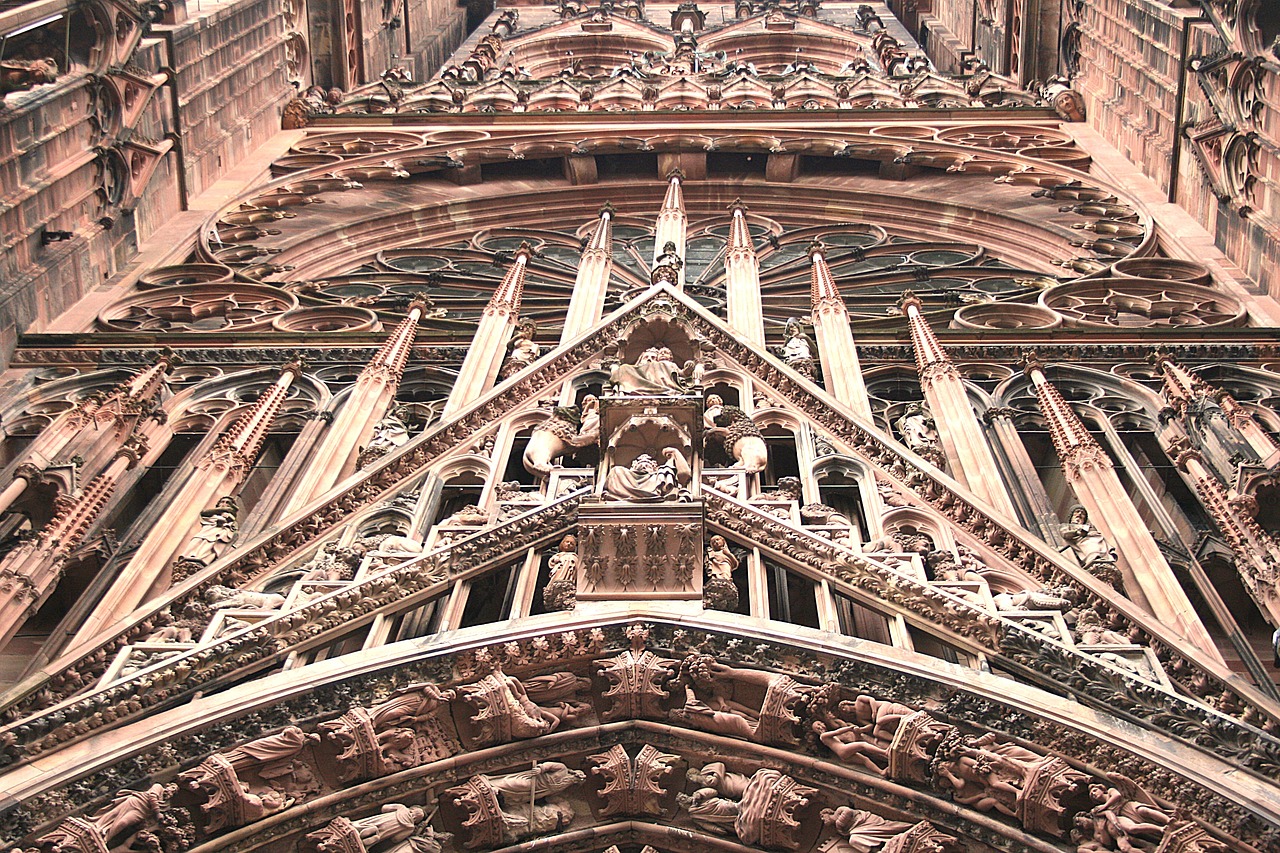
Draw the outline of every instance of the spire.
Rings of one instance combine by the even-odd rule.
[[[847,310],[844,302],[839,293],[825,258],[825,246],[819,241],[814,241],[809,248],[809,254],[812,262],[811,279],[811,302],[812,310],[816,313],[822,308],[835,306]]]
[[[753,344],[763,347],[765,342],[759,268],[746,216],[746,206],[738,198],[728,207],[732,212],[729,242],[724,261],[726,275],[727,307],[728,320],[731,326]]]
[[[1075,463],[1079,457],[1086,455],[1093,457],[1094,464],[1110,466],[1110,461],[1071,407],[1056,388],[1047,379],[1042,365],[1033,351],[1028,351],[1023,357],[1025,372],[1032,382],[1039,406],[1046,421],[1055,447],[1064,464]]]
[[[683,171],[677,168],[672,170],[668,175],[668,187],[659,213],[675,212],[683,216],[685,212],[682,191],[682,184],[684,177]]]
[[[288,389],[294,379],[301,374],[303,367],[301,361],[295,360],[284,365],[280,378],[256,400],[253,404],[218,440],[208,455],[201,460],[200,467],[207,468],[221,463],[241,477],[252,466],[287,395]]]
[[[600,320],[613,263],[612,252],[612,222],[616,215],[614,207],[607,202],[601,207],[594,229],[581,254],[573,288],[562,331],[561,343],[565,343],[588,329]]]
[[[534,253],[528,242],[523,242],[516,251],[513,265],[509,269],[487,305],[486,313],[506,313],[514,316],[519,312],[526,275],[527,263]]]
[[[907,318],[918,369],[923,379],[926,373],[937,369],[935,365],[952,365],[948,354],[939,342],[930,325],[922,313],[922,302],[911,290],[904,290],[899,303],[900,309]]]

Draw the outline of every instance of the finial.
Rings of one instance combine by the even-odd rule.
[[[608,215],[611,217],[616,217],[616,209],[610,201],[606,201],[599,209],[598,214],[600,216]]]
[[[727,209],[736,212],[741,212],[745,214],[749,209],[747,205],[743,202],[741,198],[737,198],[728,205]]]
[[[1035,349],[1026,349],[1020,351],[1018,363],[1026,374],[1029,375],[1034,371],[1040,371],[1043,375],[1043,366],[1039,359]]]
[[[825,258],[826,246],[820,239],[814,239],[809,245],[807,251],[808,256],[811,258],[815,255],[821,255]]]
[[[676,179],[681,181],[685,180],[685,175],[682,169],[675,167],[667,173],[666,178],[669,181]]]

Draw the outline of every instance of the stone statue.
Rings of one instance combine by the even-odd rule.
[[[512,844],[523,839],[554,832],[570,825],[575,817],[571,804],[557,796],[584,781],[586,774],[569,768],[561,762],[538,762],[529,770],[497,777],[479,775],[445,792],[454,806],[469,815],[462,824],[471,836],[464,844],[465,848],[492,847]]]
[[[521,461],[529,473],[544,479],[549,476],[555,459],[578,447],[583,447],[598,441],[599,429],[598,400],[593,397],[585,398],[583,409],[576,406],[557,406],[548,417],[534,428]]]
[[[1059,525],[1059,532],[1067,543],[1063,551],[1070,551],[1079,565],[1092,574],[1101,576],[1114,575],[1116,571],[1117,556],[1110,544],[1090,523],[1087,510],[1083,506],[1077,505],[1071,508],[1067,522]]]
[[[379,814],[351,821],[353,826],[357,830],[359,838],[367,850],[380,843],[405,841],[412,836],[417,825],[425,819],[425,812],[421,807],[390,803],[382,806]]]
[[[798,846],[799,814],[818,793],[817,789],[799,784],[792,778],[770,768],[758,769],[750,777],[728,770],[722,762],[712,762],[699,769],[690,769],[687,774],[690,781],[700,786],[692,795],[678,795],[677,802],[688,811],[691,818],[706,830],[718,834],[728,834],[729,827],[744,845],[766,849],[794,849]]]
[[[170,797],[177,787],[172,785],[167,786],[157,783],[143,791],[123,790],[118,792],[110,805],[96,814],[88,821],[97,831],[105,848],[111,846],[111,842],[127,834],[137,832],[156,820],[161,811],[166,808]]]
[[[368,445],[360,452],[357,465],[364,468],[371,462],[391,452],[407,443],[410,437],[408,424],[403,420],[404,409],[397,407],[387,412],[375,425]]]
[[[202,511],[200,515],[200,528],[191,538],[186,549],[179,559],[203,567],[211,564],[227,551],[238,534],[237,517],[239,508],[235,498],[228,496],[220,499],[213,509]]]
[[[421,556],[426,552],[422,542],[414,538],[398,534],[390,534],[379,538],[370,543],[371,546],[367,552],[369,559],[369,568],[371,572],[385,571]]]
[[[540,355],[541,349],[534,339],[537,329],[536,323],[532,320],[527,318],[522,318],[516,326],[512,336],[509,354],[499,373],[499,379],[506,379],[533,363]]]
[[[51,58],[39,58],[30,60],[12,59],[0,60],[0,99],[13,92],[29,90],[38,85],[56,82],[58,69],[55,60]]]
[[[603,485],[603,495],[607,499],[637,502],[676,500],[691,480],[691,470],[687,460],[677,447],[666,447],[661,451],[664,461],[661,465],[648,454],[641,454],[634,459],[630,466],[615,465],[610,468]]]
[[[757,473],[766,469],[768,462],[767,447],[759,429],[751,419],[743,410],[735,406],[721,405],[719,413],[714,416],[712,427],[706,431],[708,439],[715,438],[722,442],[727,453],[732,456],[736,463],[750,473]]]
[[[753,740],[761,743],[798,744],[799,717],[796,711],[813,688],[803,687],[787,676],[760,670],[730,667],[705,654],[691,654],[681,663],[680,674],[686,690],[684,707],[671,711],[671,718],[706,731]]]
[[[566,535],[561,541],[556,552],[548,560],[550,574],[548,582],[542,593],[543,603],[547,610],[553,611],[574,609],[576,605],[577,570],[578,562],[576,536]]]
[[[715,535],[710,538],[704,560],[704,585],[703,589],[704,605],[711,609],[730,611],[736,610],[739,602],[739,595],[737,587],[733,580],[733,573],[739,566],[739,559],[732,554],[724,537],[719,535]]]
[[[895,427],[905,445],[914,452],[937,465],[941,465],[943,458],[935,423],[930,413],[921,403],[914,402],[907,404],[903,414],[895,423]]]
[[[434,716],[440,707],[456,698],[456,690],[440,690],[434,683],[425,682],[408,685],[398,689],[386,700],[370,709],[369,719],[375,730],[379,731],[407,726],[412,727],[420,725]]]
[[[829,708],[829,692],[819,693],[820,700],[810,709],[818,712],[822,719],[815,720],[812,726],[820,741],[842,762],[863,766],[881,775],[888,772],[889,750],[901,721],[915,713],[917,709],[901,704],[877,699],[868,695],[860,695],[853,701],[839,701],[833,709]]]
[[[1085,608],[1077,612],[1075,628],[1078,634],[1078,642],[1084,645],[1127,645],[1132,644],[1132,640],[1123,634],[1107,628],[1098,612],[1092,608]]]
[[[212,609],[235,609],[276,610],[283,606],[285,599],[283,595],[247,590],[240,590],[224,586],[214,585],[205,590],[204,597]]]
[[[458,688],[460,697],[476,711],[469,719],[474,732],[469,739],[476,743],[504,743],[516,740],[537,737],[577,723],[591,714],[591,706],[577,701],[556,701],[552,704],[540,705],[529,696],[529,686],[518,679],[496,670],[480,680]],[[577,682],[575,677],[573,683],[576,690]]]
[[[785,342],[778,352],[785,364],[807,378],[813,379],[815,375],[814,360],[816,348],[811,338],[806,334],[803,321],[797,317],[787,321],[784,331]]]
[[[671,350],[664,346],[654,346],[643,351],[634,365],[618,364],[611,369],[609,380],[617,393],[631,395],[682,395],[687,392],[682,380],[692,374],[695,366],[692,360],[687,361],[683,369],[675,363]]]
[[[1044,587],[1037,590],[1025,590],[1017,592],[1000,592],[993,597],[997,611],[1029,611],[1050,610],[1065,611],[1070,609],[1075,602],[1076,595],[1074,589],[1068,586]]]
[[[679,272],[684,268],[684,263],[678,254],[676,244],[672,241],[667,241],[664,245],[662,251],[655,260],[651,276],[651,283],[656,284],[663,281],[676,285],[679,279]]]

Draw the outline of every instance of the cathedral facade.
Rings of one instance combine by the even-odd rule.
[[[147,3],[93,0],[2,9],[6,217],[0,538],[0,841],[25,853],[172,853],[223,850],[354,853],[779,851],[783,853],[1270,853],[1280,849],[1280,499],[1275,207],[1278,18],[1263,3],[1132,0],[655,3],[638,0],[454,7],[425,2]]]

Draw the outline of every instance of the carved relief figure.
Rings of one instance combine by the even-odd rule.
[[[691,654],[682,662],[680,673],[687,689],[684,707],[671,711],[672,719],[711,732],[750,739],[765,743],[797,743],[798,715],[795,711],[813,689],[801,686],[787,676],[758,670],[731,667],[720,663],[711,655]]]
[[[464,784],[447,790],[453,806],[468,815],[463,826],[472,833],[466,847],[494,847],[562,829],[570,825],[575,817],[571,804],[556,796],[585,780],[585,774],[558,762],[539,762],[529,770],[497,777],[474,776]]]
[[[914,824],[898,821],[892,821],[874,813],[845,806],[841,806],[834,809],[825,809],[821,814],[822,821],[841,836],[841,847],[846,847],[854,853],[871,853],[887,842],[911,828]]]
[[[510,352],[499,374],[499,379],[506,379],[533,363],[540,355],[541,349],[534,339],[537,329],[536,323],[532,320],[527,318],[522,318],[517,325],[512,335]]]
[[[1114,851],[1122,853],[1147,853],[1156,849],[1173,817],[1168,810],[1161,807],[1146,791],[1126,777],[1117,774],[1112,776],[1110,784],[1095,784],[1090,786],[1090,798],[1095,805],[1088,811],[1076,814],[1073,837],[1079,840],[1078,853],[1100,853]]]
[[[602,486],[605,499],[632,501],[655,501],[672,500],[679,497],[683,488],[690,482],[692,474],[688,462],[677,447],[666,447],[661,451],[664,461],[661,465],[648,454],[639,454],[629,466],[614,465],[610,469]]]
[[[360,454],[358,464],[362,467],[406,444],[410,439],[409,428],[403,418],[404,410],[397,407],[389,412],[375,424],[368,446]]]
[[[31,60],[11,59],[0,61],[0,98],[14,92],[29,90],[37,85],[56,82],[58,69],[55,61],[51,58],[40,58]]]
[[[816,347],[805,331],[804,322],[798,318],[792,318],[787,322],[784,332],[785,342],[778,352],[784,363],[806,377],[811,379],[815,376],[814,362]]]
[[[737,587],[733,580],[733,572],[739,567],[739,560],[731,551],[724,537],[719,535],[713,535],[709,540],[704,559],[704,606],[712,609],[732,611],[738,607],[739,595]]]
[[[535,737],[552,732],[564,725],[571,725],[591,714],[590,705],[576,701],[557,701],[552,705],[540,705],[530,698],[528,687],[521,680],[496,670],[479,681],[459,688],[461,697],[477,711],[470,717],[475,742],[498,743]],[[576,687],[577,678],[567,673],[569,682]]]
[[[815,720],[812,726],[821,743],[843,762],[862,766],[882,775],[887,773],[889,765],[889,751],[901,720],[917,712],[912,707],[860,694],[854,701],[838,701],[834,708],[830,708],[830,701],[836,694],[833,689],[820,690],[810,709],[822,718]]]

